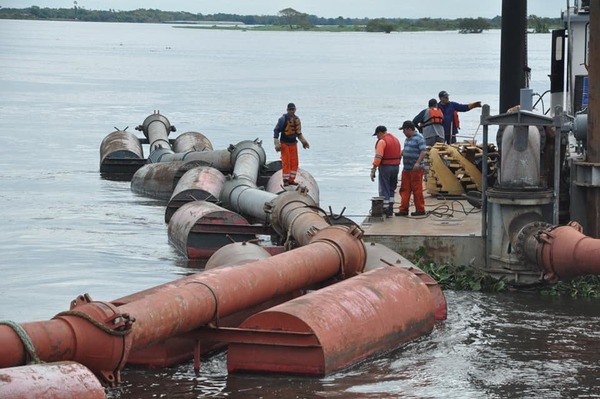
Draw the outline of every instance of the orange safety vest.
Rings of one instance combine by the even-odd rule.
[[[443,115],[442,111],[438,108],[430,108],[429,111],[429,119],[425,121],[421,124],[421,127],[427,126],[433,124],[443,124]]]
[[[394,136],[392,134],[388,133],[381,138],[381,140],[384,140],[386,144],[384,152],[382,159],[381,164],[386,165],[399,165],[401,158],[401,146],[399,140]]]

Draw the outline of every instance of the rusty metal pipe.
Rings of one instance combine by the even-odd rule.
[[[132,350],[138,350],[162,341],[166,338],[186,332],[243,309],[255,306],[277,297],[312,285],[339,275],[350,277],[360,272],[364,266],[366,257],[364,247],[355,229],[339,226],[332,226],[318,234],[310,245],[280,254],[272,257],[241,265],[231,266],[223,266],[188,277],[177,283],[180,287],[174,292],[166,291],[153,294],[142,299],[122,305],[119,310],[134,317],[136,321],[132,329]]]
[[[105,390],[97,378],[83,365],[73,362],[59,362],[30,365],[4,369],[0,369],[0,397],[14,399],[54,399],[58,398],[65,399],[102,399],[106,398]]]
[[[142,131],[146,138],[147,138],[150,145],[150,154],[149,159],[152,155],[152,153],[160,149],[166,149],[172,151],[168,137],[171,131],[175,131],[175,127],[171,125],[168,119],[158,111],[154,111],[154,113],[145,118],[144,122],[135,129],[139,131]]]
[[[20,324],[24,334],[6,325],[0,325],[0,368],[20,366],[27,363],[25,339],[34,348],[36,357],[45,362],[71,360],[83,364],[110,385],[120,382],[120,371],[125,364],[131,345],[130,327],[133,321],[128,315],[121,312],[113,305],[109,303],[93,301],[87,296],[81,296],[72,302],[70,311],[61,313],[52,320]]]
[[[165,153],[152,162],[162,162],[185,161],[201,161],[210,166],[215,168],[224,173],[228,173],[232,171],[231,153],[227,150],[215,150],[213,151],[194,151],[175,153]]]
[[[545,274],[544,279],[549,282],[555,282],[561,280],[567,280],[578,276],[589,275],[600,275],[600,240],[584,235],[581,225],[575,222],[571,222],[565,226],[553,226],[537,231],[533,231],[527,236],[524,247],[525,254],[529,260],[538,264]]]
[[[287,191],[280,194],[267,205],[267,211],[271,214],[270,219],[274,229],[282,236],[292,236],[296,241],[299,246],[307,245],[312,239],[315,233],[330,226],[326,220],[315,209],[316,205],[311,197],[300,191]]]

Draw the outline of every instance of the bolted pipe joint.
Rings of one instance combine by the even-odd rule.
[[[340,259],[340,278],[348,278],[362,273],[366,264],[367,254],[366,248],[364,243],[361,239],[364,232],[357,226],[336,226],[329,226],[317,232],[309,244],[320,243],[325,243],[335,248]]]
[[[150,163],[158,163],[162,162],[163,158],[166,156],[174,153],[170,148],[160,147],[158,147],[148,155],[147,162]],[[170,161],[165,161],[168,162]]]
[[[266,154],[262,146],[262,141],[258,139],[252,140],[246,140],[242,141],[235,145],[230,145],[227,150],[231,153],[232,165],[236,166],[235,165],[237,159],[241,154],[245,152],[249,152],[254,153],[259,163],[259,167],[266,164]]]
[[[265,204],[264,209],[266,214],[270,214],[270,223],[276,232],[281,236],[285,236],[292,223],[297,219],[299,213],[304,213],[309,212],[314,214],[316,212],[311,208],[317,205],[311,197],[300,191],[286,191],[278,195],[270,202]]]
[[[156,122],[162,124],[162,127],[166,133],[167,137],[172,131],[176,131],[176,128],[170,124],[169,120],[158,111],[154,111],[154,113],[150,115],[146,118],[142,124],[135,128],[137,131],[142,131],[145,137],[149,139],[149,129],[150,125]]]
[[[534,269],[537,265],[536,259],[535,249],[532,249],[532,244],[537,242],[536,235],[550,225],[544,221],[543,216],[539,213],[534,211],[519,214],[511,220],[508,228],[508,232],[512,249],[520,261],[531,264]]]
[[[545,273],[545,280],[549,282],[555,282],[561,280],[568,280],[578,276],[589,275],[600,275],[600,262],[598,262],[598,256],[600,253],[600,239],[591,238],[583,234],[583,229],[581,225],[576,222],[571,222],[565,226],[552,226],[544,230],[537,236],[538,242],[536,250],[537,262],[543,269]]]
[[[67,349],[72,352],[72,360],[85,365],[105,383],[112,386],[120,382],[120,370],[125,366],[132,344],[130,333],[135,319],[125,313],[121,313],[112,303],[93,301],[86,293],[72,301],[70,310],[58,314],[53,319],[62,321],[68,324],[73,334],[73,347]]]

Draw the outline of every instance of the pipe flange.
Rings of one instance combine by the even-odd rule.
[[[171,131],[176,131],[175,127],[171,125],[169,121],[166,117],[159,113],[155,113],[148,116],[140,126],[136,127],[136,130],[141,130],[146,138],[148,138],[148,128],[152,122],[158,122],[162,123],[165,127],[168,136]]]
[[[527,224],[521,228],[516,237],[513,244],[513,249],[519,260],[526,262],[531,261],[530,257],[527,254],[527,243],[533,241],[537,242],[536,236],[543,231],[552,226],[552,225],[545,222],[540,221],[536,221]]]
[[[229,145],[228,150],[231,154],[231,159],[235,161],[241,152],[245,150],[253,151],[257,156],[260,166],[265,165],[266,161],[266,154],[262,146],[262,142],[258,138],[253,141],[251,140],[246,140],[242,141],[235,145]]]

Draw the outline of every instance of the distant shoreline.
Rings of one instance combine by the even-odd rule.
[[[278,15],[242,15],[221,13],[210,15],[196,14],[183,11],[176,12],[151,9],[139,9],[130,11],[104,10],[90,10],[75,5],[71,8],[42,8],[38,6],[23,8],[0,8],[0,19],[67,21],[72,22],[157,23],[181,25],[196,29],[222,29],[276,31],[319,31],[342,32],[379,32],[458,31],[465,33],[480,33],[484,30],[501,29],[501,17],[487,18],[468,18],[450,19],[434,18],[345,18],[341,16],[336,18],[326,18],[306,14],[289,8],[279,11]],[[536,31],[562,28],[560,18],[541,18],[530,15],[528,25],[534,25]]]

